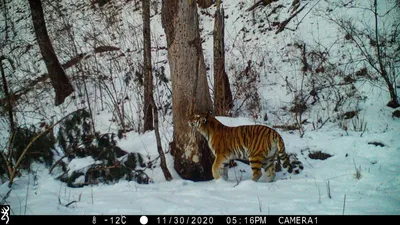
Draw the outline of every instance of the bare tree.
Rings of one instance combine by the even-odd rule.
[[[370,0],[367,4],[371,3],[370,6],[364,7],[357,6],[354,1],[347,4],[339,2],[331,2],[339,9],[348,8],[365,11],[370,14],[374,20],[372,24],[350,19],[334,18],[329,14],[327,15],[329,20],[338,25],[345,33],[345,38],[353,43],[360,53],[364,62],[371,68],[371,70],[382,78],[390,95],[390,100],[387,105],[388,106],[394,108],[400,106],[396,88],[396,81],[399,76],[399,64],[398,58],[400,54],[400,49],[397,41],[400,36],[400,23],[398,19],[391,20],[389,16],[397,17],[395,8],[398,7],[398,3],[394,3],[390,9],[380,14],[378,12],[378,7],[377,0]],[[380,19],[384,22],[379,22]],[[389,1],[385,3],[391,3]]]
[[[4,106],[4,111],[5,109],[8,113],[10,126],[10,132],[12,135],[15,131],[15,125],[13,113],[13,104],[14,102],[9,93],[8,83],[6,77],[5,72],[3,66],[3,60],[7,59],[3,56],[0,56],[0,71],[2,79],[4,95],[5,95],[5,99],[6,99],[3,104]]]
[[[215,13],[214,34],[214,45],[213,49],[214,53],[213,58],[214,56],[214,105],[215,115],[227,116],[229,111],[233,106],[232,97],[232,93],[230,87],[229,80],[225,70],[225,55],[224,32],[224,13],[223,8],[218,8]]]
[[[173,123],[174,128],[173,133],[173,140],[171,144],[171,153],[174,158],[174,167],[178,174],[184,179],[197,180],[207,180],[212,179],[211,168],[213,157],[204,138],[201,137],[197,132],[193,132],[188,125],[188,120],[190,115],[195,112],[212,110],[212,104],[206,77],[206,71],[199,30],[199,24],[197,10],[197,6],[195,2],[190,3],[188,0],[162,0],[162,24],[166,34],[168,51],[168,57],[172,81]]]
[[[47,68],[52,85],[55,91],[55,105],[57,106],[63,103],[66,97],[73,93],[74,90],[59,61],[56,55],[49,37],[48,34],[44,17],[44,14],[42,5],[41,0],[29,0],[29,4],[30,6],[32,19],[37,40],[42,56]]]
[[[173,178],[167,167],[165,155],[163,149],[162,150],[161,139],[159,130],[158,115],[158,111],[156,105],[154,101],[154,97],[153,99],[152,97],[151,102],[154,114],[154,124],[156,140],[158,153],[159,153],[160,161],[160,166],[163,172],[165,179],[168,181],[172,180]]]
[[[161,139],[159,130],[158,115],[158,111],[153,96],[153,79],[152,75],[151,54],[151,47],[150,24],[150,0],[142,0],[142,4],[143,14],[142,13],[143,21],[144,59],[144,132],[154,129],[155,137],[156,135],[157,149],[159,154],[160,160],[160,165],[166,180],[169,181],[173,179],[171,174],[167,168],[165,155],[161,143]]]
[[[396,90],[395,89],[396,77],[393,78],[395,79],[391,79],[390,75],[387,70],[386,66],[388,66],[387,64],[385,65],[384,61],[387,61],[387,57],[383,55],[382,48],[380,41],[378,26],[378,17],[377,4],[377,0],[374,0],[374,5],[373,10],[375,22],[375,26],[376,56],[378,60],[379,67],[377,68],[374,67],[384,80],[388,88],[391,100],[389,101],[388,106],[394,108],[396,108],[400,106]],[[400,24],[398,22],[396,29],[396,33]],[[393,35],[393,38],[395,38],[395,35]],[[392,64],[390,63],[389,67]]]
[[[143,82],[144,90],[144,108],[143,106],[144,114],[144,132],[154,129],[153,122],[153,113],[151,101],[153,94],[153,80],[152,76],[151,53],[151,47],[150,24],[150,0],[142,0],[142,7],[143,11],[142,15],[143,21],[143,32],[144,54],[144,66],[143,64],[144,72],[144,84]]]

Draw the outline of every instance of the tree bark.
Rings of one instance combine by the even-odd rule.
[[[212,104],[206,77],[206,71],[199,30],[197,7],[195,3],[190,4],[188,0],[162,0],[162,24],[166,34],[168,51],[168,57],[171,74],[172,82],[173,120],[174,129],[173,132],[173,141],[170,143],[171,147],[171,153],[174,158],[174,167],[178,174],[184,179],[188,179],[196,181],[212,179],[211,167],[213,160],[213,156],[205,140],[198,132],[194,132],[188,125],[188,119],[194,113],[199,112],[203,112],[212,110]]]
[[[214,69],[214,107],[215,115],[226,116],[228,115],[230,109],[233,107],[232,96],[228,77],[225,71],[225,62],[224,39],[224,13],[223,9],[217,9],[215,14],[214,33]]]
[[[151,52],[151,47],[150,24],[150,0],[142,0],[142,7],[143,11],[142,15],[143,21],[143,30],[144,56],[143,54],[144,62],[143,68],[144,70],[144,108],[143,106],[144,112],[144,132],[154,129],[153,120],[153,113],[152,106],[151,102],[153,94],[153,80],[152,75]]]
[[[38,44],[50,77],[51,83],[55,91],[55,105],[57,106],[63,103],[66,97],[73,93],[74,90],[59,61],[56,55],[49,37],[46,26],[44,16],[42,5],[40,0],[29,0],[30,9],[35,32]]]

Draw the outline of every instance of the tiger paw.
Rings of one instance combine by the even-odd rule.
[[[220,173],[214,172],[212,174],[214,179],[217,180],[221,177],[219,174]]]

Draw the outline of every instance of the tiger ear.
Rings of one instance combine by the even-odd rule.
[[[204,123],[208,120],[204,117],[202,117],[200,120],[201,123]]]

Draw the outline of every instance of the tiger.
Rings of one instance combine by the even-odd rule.
[[[215,157],[212,167],[212,177],[217,180],[222,177],[224,180],[228,180],[228,163],[232,160],[236,159],[249,161],[252,171],[252,181],[258,181],[262,175],[261,168],[262,166],[267,176],[267,182],[273,182],[276,175],[275,161],[280,161],[282,167],[290,173],[299,174],[304,168],[302,162],[297,159],[294,154],[291,160],[285,150],[285,144],[280,134],[275,130],[269,127],[262,125],[245,125],[233,127],[224,125],[213,116],[211,112],[192,115],[189,119],[189,126],[198,131],[208,142],[208,144]]]

